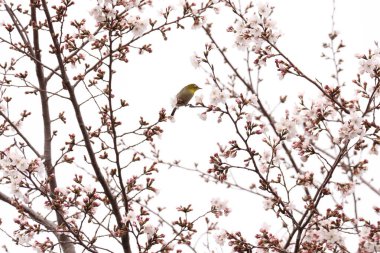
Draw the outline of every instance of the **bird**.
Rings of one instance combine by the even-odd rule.
[[[195,84],[193,83],[187,85],[183,88],[180,91],[176,96],[176,104],[172,111],[171,116],[175,116],[174,115],[178,107],[187,105],[197,90],[202,89]]]

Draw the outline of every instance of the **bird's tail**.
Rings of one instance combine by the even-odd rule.
[[[177,107],[174,107],[171,113],[171,116],[175,116],[174,115],[177,109]]]

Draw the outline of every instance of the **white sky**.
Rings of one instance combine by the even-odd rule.
[[[169,33],[169,40],[165,42],[159,36],[155,36],[153,42],[153,53],[140,56],[130,57],[130,63],[116,70],[122,74],[117,79],[125,88],[124,96],[130,105],[127,116],[130,122],[136,122],[140,116],[152,120],[157,117],[157,112],[163,107],[171,112],[171,98],[186,84],[194,82],[205,88],[198,93],[208,96],[209,88],[204,83],[204,73],[199,69],[194,69],[190,61],[191,55],[195,52],[201,53],[206,39],[202,30],[189,30]],[[328,41],[327,35],[331,30],[332,1],[308,0],[289,0],[287,1],[269,1],[276,7],[273,16],[283,34],[279,40],[278,45],[303,71],[325,83],[334,81],[329,77],[333,72],[333,65],[320,57],[322,50],[322,43]],[[217,197],[228,200],[233,213],[228,217],[221,219],[221,226],[242,231],[253,238],[254,234],[264,222],[270,224],[275,215],[261,211],[262,201],[249,194],[233,190],[226,191],[223,187],[215,187],[210,184],[204,184],[195,174],[175,168],[169,170],[163,169],[157,181],[161,187],[158,201],[163,199],[168,208],[174,208],[178,205],[191,203],[202,211],[208,208],[210,199]],[[176,159],[182,160],[184,165],[191,167],[194,162],[198,162],[203,171],[207,171],[209,156],[217,150],[216,143],[229,141],[233,135],[229,123],[218,124],[211,121],[203,121],[199,118],[197,109],[181,108],[176,113],[175,122],[162,124],[165,132],[157,143],[163,158],[169,161]],[[380,39],[379,18],[380,1],[375,0],[337,0],[335,21],[337,30],[347,47],[342,51],[345,60],[343,80],[348,83],[354,78],[358,67],[358,60],[353,56],[357,53],[365,53],[368,49],[374,47],[374,41]],[[267,99],[269,106],[276,104],[279,96],[286,92],[293,98],[302,90],[305,84],[292,78],[279,81],[271,61],[263,72],[262,95]],[[228,46],[227,42],[232,42],[231,34],[224,33],[225,28],[229,23],[224,19],[220,19],[217,26],[220,30],[215,32],[222,45]],[[79,8],[87,9],[87,1],[77,1]],[[309,89],[305,93],[314,94],[317,92]],[[8,249],[12,249],[12,244],[7,242]],[[59,175],[63,177],[67,173],[62,171]],[[22,252],[34,252],[28,248]],[[32,138],[37,140],[38,136]]]

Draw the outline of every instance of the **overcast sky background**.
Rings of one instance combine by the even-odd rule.
[[[196,83],[205,89],[198,92],[207,98],[210,88],[204,84],[205,76],[203,71],[192,66],[190,59],[194,52],[201,53],[207,40],[202,30],[188,30],[169,33],[169,40],[164,42],[160,36],[153,36],[153,53],[130,58],[130,62],[117,72],[123,73],[114,80],[125,85],[125,97],[131,106],[126,116],[133,122],[137,122],[140,115],[153,121],[157,116],[157,112],[163,107],[171,112],[171,100],[182,87],[189,83]],[[328,41],[328,34],[331,30],[332,1],[308,0],[289,0],[287,1],[269,1],[275,8],[273,16],[279,29],[283,34],[278,43],[279,48],[308,75],[315,77],[324,83],[333,82],[330,76],[333,72],[333,65],[320,57],[322,50],[322,43]],[[191,203],[202,211],[207,209],[211,199],[217,197],[228,200],[233,213],[228,217],[221,219],[221,226],[241,231],[253,237],[263,223],[270,223],[275,216],[262,210],[262,201],[244,192],[233,190],[226,190],[222,187],[203,183],[196,174],[175,168],[168,170],[163,168],[157,181],[160,186],[159,200],[164,200],[169,209],[181,204]],[[162,125],[165,131],[157,143],[163,158],[169,162],[179,158],[185,166],[191,167],[195,161],[203,171],[207,171],[209,156],[217,150],[216,143],[230,140],[233,133],[228,123],[218,124],[213,121],[202,121],[199,116],[200,109],[190,108],[181,108],[176,113],[175,122],[169,122]],[[344,60],[342,80],[348,83],[355,78],[358,67],[358,60],[353,56],[357,53],[366,53],[368,49],[374,47],[374,42],[380,38],[379,17],[380,2],[376,0],[336,0],[335,26],[346,46],[342,54]],[[286,92],[293,98],[303,91],[312,96],[318,94],[316,90],[310,89],[298,80],[289,77],[280,82],[271,61],[262,73],[263,83],[262,94],[270,107],[277,103],[278,97]],[[216,25],[215,33],[222,46],[230,46],[233,40],[232,35],[224,32],[225,28],[231,24],[231,20],[220,18]],[[77,0],[78,13],[86,13],[89,5]],[[10,241],[7,245],[11,252],[15,252]],[[65,177],[66,172],[57,172],[60,177]],[[168,0],[159,3],[170,3],[175,2]],[[1,48],[2,54],[8,54],[3,48]],[[34,252],[30,248],[22,252]],[[1,13],[0,22],[4,19]]]

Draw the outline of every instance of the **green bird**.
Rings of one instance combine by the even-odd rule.
[[[187,105],[197,90],[202,89],[195,84],[189,84],[180,90],[180,91],[176,96],[176,104],[172,111],[171,116],[174,116],[175,112],[176,111],[178,107]]]

